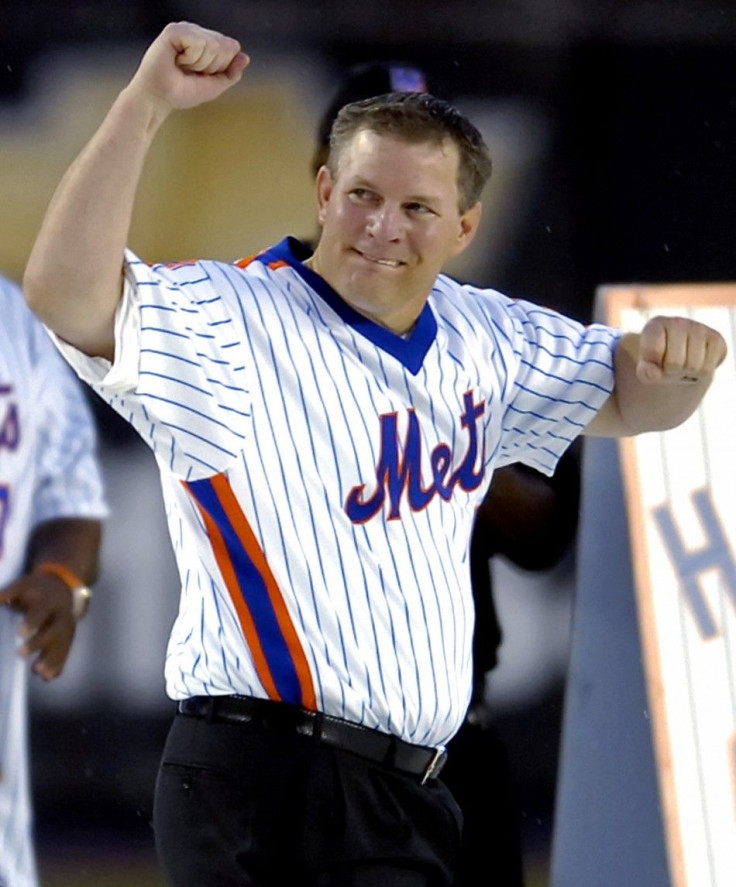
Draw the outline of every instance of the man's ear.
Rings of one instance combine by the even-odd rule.
[[[327,167],[323,164],[317,172],[316,181],[318,208],[318,219],[320,224],[324,223],[327,205],[330,199],[333,188],[333,181],[331,173]]]
[[[457,255],[461,253],[467,248],[474,238],[479,228],[482,212],[482,205],[479,200],[475,205],[468,210],[460,217],[458,234],[456,243],[452,253],[453,255]]]

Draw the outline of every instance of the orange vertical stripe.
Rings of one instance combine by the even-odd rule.
[[[274,577],[259,545],[233,493],[228,480],[223,473],[210,479],[222,505],[246,550],[263,579],[276,614],[277,620],[292,656],[295,668],[302,690],[303,707],[316,711],[316,696],[309,667],[302,647]],[[225,545],[220,537],[220,544]]]
[[[267,659],[265,655],[249,609],[244,597],[239,591],[239,583],[223,538],[216,523],[212,519],[206,509],[197,503],[204,520],[217,562],[236,608],[243,631],[255,663],[258,674],[270,698],[281,701],[281,697],[275,684]]]

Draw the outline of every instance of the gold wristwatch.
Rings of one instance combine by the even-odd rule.
[[[59,563],[49,562],[44,562],[34,568],[34,572],[45,572],[58,577],[68,587],[72,597],[72,613],[75,620],[80,620],[87,612],[93,594],[91,588],[82,580],[67,566]]]

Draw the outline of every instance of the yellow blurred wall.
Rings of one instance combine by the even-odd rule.
[[[261,70],[250,71],[239,85],[214,103],[172,116],[157,138],[146,165],[134,215],[130,244],[146,261],[208,257],[232,260],[254,253],[290,233],[310,237],[315,233],[315,206],[310,164],[317,117],[324,105],[309,66],[270,59]],[[19,280],[44,211],[63,173],[99,123],[132,71],[131,62],[105,63],[91,57],[71,65],[71,59],[59,58],[46,65],[26,102],[0,112],[0,271]]]

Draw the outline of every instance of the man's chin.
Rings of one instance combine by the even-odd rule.
[[[361,315],[383,326],[381,319],[384,315],[390,313],[390,306],[386,301],[386,295],[384,290],[380,298],[372,293],[358,290],[355,288],[351,288],[350,297],[345,300]]]

